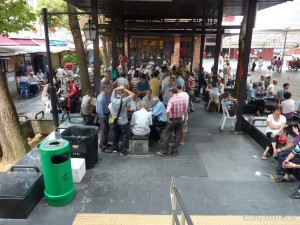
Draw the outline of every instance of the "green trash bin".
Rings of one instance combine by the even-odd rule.
[[[61,139],[56,140],[51,140],[45,142],[40,145],[40,150],[41,158],[44,180],[45,188],[44,193],[48,204],[52,206],[62,206],[67,204],[71,202],[74,198],[75,193],[75,189],[72,177],[72,173],[70,155],[70,145],[68,141]]]

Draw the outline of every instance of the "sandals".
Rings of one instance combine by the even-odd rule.
[[[300,193],[298,191],[290,195],[290,197],[296,199],[300,199]]]
[[[267,157],[264,153],[261,158],[263,160],[267,160]]]
[[[288,180],[283,177],[279,178],[276,178],[276,182],[289,182],[292,180]]]

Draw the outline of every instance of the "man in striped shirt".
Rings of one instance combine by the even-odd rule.
[[[82,99],[81,107],[81,111],[80,112],[83,117],[85,120],[86,125],[93,125],[94,115],[92,112],[93,109],[92,100],[94,93],[93,91],[89,89],[86,94]]]
[[[195,80],[193,76],[190,75],[192,74],[188,71],[185,72],[186,84],[185,89],[189,96],[189,100],[188,111],[190,112],[194,112],[194,108],[193,101],[194,93],[196,86]]]
[[[174,145],[172,150],[172,154],[175,158],[177,156],[181,132],[183,123],[186,124],[187,114],[187,107],[185,99],[177,94],[177,88],[173,87],[168,90],[169,91],[171,98],[169,99],[166,111],[167,115],[167,125],[164,138],[160,150],[155,153],[159,156],[165,156],[166,150],[168,147],[173,131],[175,136],[174,139]],[[184,120],[182,120],[183,115],[184,116]]]

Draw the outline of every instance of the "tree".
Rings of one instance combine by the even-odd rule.
[[[36,20],[36,15],[28,4],[26,0],[0,0],[0,34],[7,36],[8,33],[17,32],[24,29],[25,30],[33,29],[32,22]]]
[[[30,149],[30,148],[26,139],[22,134],[20,124],[15,106],[11,97],[8,87],[5,73],[3,71],[1,64],[0,65],[0,133],[0,143],[3,154],[2,161],[11,163],[15,162],[27,153]],[[31,23],[36,19],[35,15],[30,7],[25,0],[0,0],[0,34],[6,35],[10,32],[17,32],[23,29],[32,29]]]
[[[76,14],[77,12],[77,8],[72,5],[68,3],[67,6],[68,15],[71,32],[73,36],[76,52],[78,62],[79,66],[81,85],[81,89],[83,94],[87,93],[86,92],[90,87],[90,82],[88,72],[86,56],[81,34],[80,29],[78,17]]]
[[[49,4],[49,0],[42,0],[38,3],[37,12],[41,12],[42,8],[47,8],[47,12],[57,12],[66,13],[66,14],[56,14],[58,15],[53,14],[49,15],[48,20],[48,26],[51,28],[62,28],[60,27],[70,28],[73,36],[79,68],[80,73],[81,89],[82,93],[86,94],[86,90],[90,88],[89,76],[88,72],[87,61],[84,47],[81,34],[79,23],[78,16],[73,13],[77,13],[77,9],[73,6],[63,1],[59,0],[51,0],[51,4]],[[67,11],[72,13],[72,14],[67,15]]]

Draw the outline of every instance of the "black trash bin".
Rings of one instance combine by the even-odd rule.
[[[61,133],[61,138],[69,141],[70,142],[71,152],[71,157],[76,158],[85,158],[86,164],[86,169],[89,169],[94,167],[94,166],[98,161],[98,132],[99,128],[94,126],[71,126],[67,128]]]

